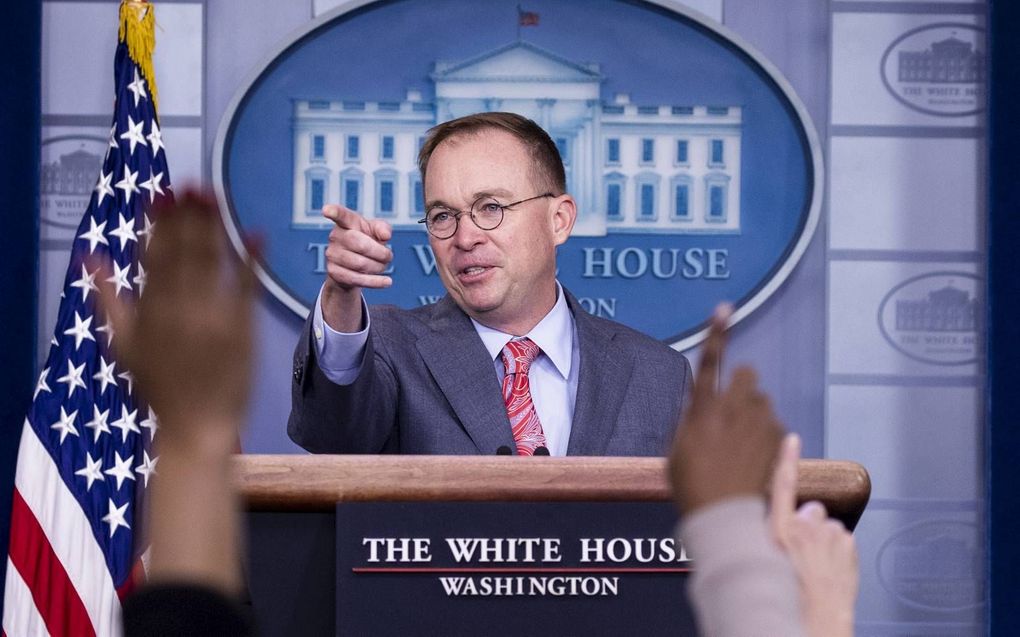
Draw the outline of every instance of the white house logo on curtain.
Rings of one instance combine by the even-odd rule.
[[[974,540],[980,535],[971,522],[948,520],[928,520],[909,525],[899,530],[886,540],[878,551],[876,568],[882,586],[899,601],[914,608],[947,612],[955,612],[978,608],[984,601],[986,596],[981,583],[983,552]]]
[[[903,34],[892,43],[882,57],[882,76],[885,86],[896,99],[910,108],[930,115],[951,116],[973,115],[984,110],[986,67],[985,31],[973,25],[950,23],[938,23],[917,28]]]
[[[41,143],[40,198],[41,218],[43,223],[67,231],[68,236],[72,236],[81,220],[83,211],[87,208],[95,185],[96,175],[101,167],[109,139],[77,134],[52,136]]]
[[[892,289],[883,300],[879,309],[879,325],[883,335],[890,344],[906,356],[923,362],[940,365],[957,365],[977,362],[979,351],[983,305],[979,297],[981,280],[973,274],[964,272],[935,272],[908,279]]]
[[[215,146],[214,177],[235,240],[246,229],[258,228],[270,237],[260,276],[269,289],[297,314],[305,316],[324,277],[324,254],[329,226],[318,211],[333,201],[394,224],[392,289],[368,292],[369,301],[408,306],[436,301],[443,293],[427,237],[418,221],[423,215],[423,192],[415,158],[429,127],[474,112],[497,110],[519,113],[539,123],[557,143],[580,213],[573,237],[559,252],[559,279],[589,311],[624,322],[684,350],[702,338],[705,319],[720,299],[735,301],[739,320],[759,306],[786,278],[806,248],[818,220],[822,164],[816,134],[800,102],[772,66],[723,28],[672,3],[554,1],[542,4],[541,21],[520,22],[516,4],[405,0],[354,7],[352,2],[315,21],[256,72],[228,109]]]

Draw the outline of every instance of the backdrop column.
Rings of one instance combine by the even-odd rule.
[[[1017,65],[1020,54],[1020,5],[1012,0],[1001,0],[990,3],[990,45],[989,172],[990,176],[988,328],[988,434],[986,438],[988,465],[988,540],[990,599],[989,635],[1020,635],[1020,607],[1016,603],[1020,585],[1020,499],[1016,490],[1020,482],[1020,319],[1020,296],[1017,292],[1017,247],[1020,243],[1020,117],[1017,110],[1020,99],[1020,70]]]
[[[0,27],[0,141],[0,190],[3,206],[0,254],[0,296],[5,310],[0,322],[0,475],[0,615],[2,610],[8,540],[8,533],[15,458],[21,429],[34,385],[37,302],[39,223],[38,175],[40,159],[40,50],[42,2],[23,1],[5,4]]]

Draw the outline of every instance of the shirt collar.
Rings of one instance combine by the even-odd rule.
[[[566,302],[565,294],[557,281],[557,301],[548,313],[526,336],[536,343],[562,376],[567,380],[571,369],[573,342],[573,317]],[[472,319],[470,319],[493,361],[498,357],[505,346],[514,336],[485,326]]]

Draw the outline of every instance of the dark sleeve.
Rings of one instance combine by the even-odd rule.
[[[288,434],[294,442],[313,453],[380,453],[392,450],[397,443],[396,422],[397,382],[388,361],[381,351],[382,343],[376,326],[371,327],[361,371],[354,383],[345,386],[337,385],[327,378],[317,364],[314,345],[311,336],[311,316],[305,324],[295,352],[291,383],[292,393],[292,406],[288,422]],[[379,316],[374,316],[373,321],[386,320]]]
[[[664,409],[662,425],[664,429],[662,435],[665,446],[655,453],[668,455],[679,426],[682,426],[690,400],[693,388],[693,376],[691,366],[686,356],[670,349],[668,364],[669,372],[667,378],[676,379],[671,382],[661,382],[668,392],[664,397],[663,405]]]
[[[247,636],[255,634],[249,608],[213,589],[192,584],[164,584],[143,587],[125,599],[123,607],[123,625],[125,637],[198,636]]]
[[[689,403],[693,389],[693,374],[691,365],[687,357],[681,354],[683,370],[683,379],[681,383],[680,394],[679,416],[682,420]]]

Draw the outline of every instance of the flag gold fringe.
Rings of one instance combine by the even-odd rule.
[[[127,44],[130,57],[140,67],[149,87],[154,108],[158,114],[158,94],[155,78],[152,57],[155,46],[155,22],[153,6],[149,2],[137,0],[123,0],[120,5],[118,38]]]

